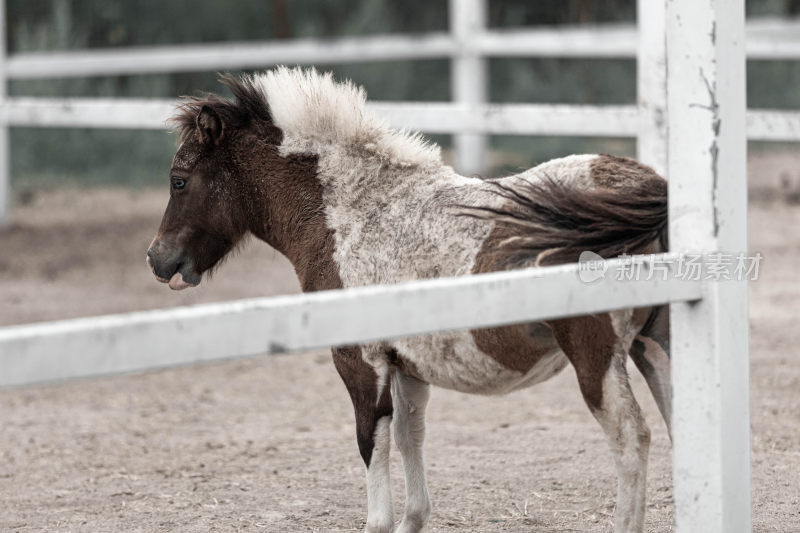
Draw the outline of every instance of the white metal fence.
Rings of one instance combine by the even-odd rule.
[[[451,33],[424,36],[192,46],[7,56],[0,51],[0,200],[8,198],[8,126],[56,126],[162,128],[174,103],[161,101],[7,98],[6,79],[15,79],[255,67],[281,63],[326,63],[437,57],[450,57],[453,62],[453,103],[371,103],[395,125],[457,135],[457,165],[463,173],[483,169],[487,133],[637,136],[640,158],[670,176],[670,238],[673,251],[746,251],[746,138],[800,141],[800,112],[746,111],[744,96],[745,29],[743,0],[639,0],[639,28],[617,26],[491,31],[485,28],[485,0],[451,0]],[[136,370],[233,356],[348,343],[456,328],[470,328],[575,315],[636,306],[671,303],[673,371],[676,527],[680,531],[734,532],[750,530],[748,371],[746,282],[617,281],[618,261],[611,261],[607,277],[591,285],[579,282],[576,265],[276,298],[251,300],[60,322],[0,328],[0,385],[17,385],[46,380]],[[495,105],[486,103],[486,58],[493,56],[548,56],[578,57],[638,57],[639,106]],[[797,22],[763,21],[750,25],[745,50],[753,58],[800,59],[800,26]]]

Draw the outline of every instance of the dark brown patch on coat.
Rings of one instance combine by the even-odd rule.
[[[550,322],[556,340],[575,369],[581,391],[588,406],[595,411],[602,408],[603,391],[602,387],[603,379],[608,369],[615,350],[617,339],[609,314],[601,314],[555,320]]]
[[[349,393],[354,407],[356,426],[357,441],[360,453],[367,467],[369,467],[374,447],[374,434],[377,421],[386,416],[392,417],[393,411],[390,382],[392,372],[387,373],[380,398],[376,401],[378,397],[378,381],[376,371],[363,360],[361,347],[356,346],[335,348],[332,350],[334,364]]]
[[[525,374],[545,355],[558,347],[548,326],[540,323],[535,324],[525,324],[469,330],[477,347],[506,368]],[[503,241],[516,234],[517,230],[513,225],[502,223],[496,224],[493,230],[484,242],[476,258],[472,273],[482,273],[505,270],[521,267],[532,261],[529,255],[523,254],[516,255],[505,250],[502,245]]]
[[[629,351],[629,355],[634,362],[636,366],[645,379],[648,380],[654,375],[655,371],[652,365],[645,356],[646,347],[643,341],[637,337],[633,342]]]
[[[657,343],[669,357],[670,351],[670,335],[669,306],[667,305],[657,307],[653,308],[647,320],[641,329],[639,334],[643,336],[651,339]]]
[[[605,154],[600,154],[590,162],[590,171],[593,182],[599,187],[613,188],[618,187],[634,187],[643,182],[655,179],[661,179],[654,169],[633,159]]]

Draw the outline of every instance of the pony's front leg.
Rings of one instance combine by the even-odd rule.
[[[394,526],[394,516],[389,467],[389,456],[391,441],[392,400],[390,382],[391,376],[388,370],[382,375],[362,358],[362,351],[360,346],[332,349],[334,363],[347,388],[354,406],[358,446],[366,467],[366,482],[368,505],[366,529],[367,533],[392,533]]]
[[[429,396],[429,385],[410,376],[396,372],[392,379],[392,393],[394,408],[394,425],[395,439],[401,453],[404,469],[406,494],[404,516],[396,533],[418,533],[423,529],[430,515],[431,509],[426,477],[423,450],[425,431],[425,411]]]

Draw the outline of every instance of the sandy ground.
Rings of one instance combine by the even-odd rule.
[[[264,357],[134,375],[86,380],[0,391],[0,532],[210,531],[360,531],[366,514],[363,468],[354,440],[354,422],[349,400],[326,352]],[[572,369],[546,383],[505,397],[484,398],[434,389],[429,414],[427,457],[433,505],[430,531],[609,531],[617,483],[603,435],[581,400]],[[165,202],[164,191],[93,190],[41,194],[15,210],[12,225],[0,231],[0,325],[12,324],[297,291],[297,284],[287,263],[264,245],[251,243],[209,282],[195,290],[175,293],[155,282],[144,265],[144,252],[156,228]],[[753,504],[754,531],[800,532],[800,361],[797,357],[800,286],[795,267],[799,246],[800,208],[774,194],[751,207],[751,248],[765,255],[760,281],[751,284],[752,354]],[[671,450],[665,429],[641,378],[633,371],[634,388],[653,431],[648,484],[647,531],[672,529]],[[402,476],[396,451],[393,470],[397,512],[402,508]]]

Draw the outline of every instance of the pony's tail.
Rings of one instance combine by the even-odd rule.
[[[667,182],[656,175],[642,179],[631,185],[619,185],[612,188],[582,188],[549,178],[533,182],[525,181],[510,185],[487,181],[504,202],[501,208],[467,207],[465,214],[502,224],[502,237],[493,251],[502,254],[513,263],[521,263],[543,265],[577,262],[582,252],[589,251],[606,258],[649,251],[667,251]]]

